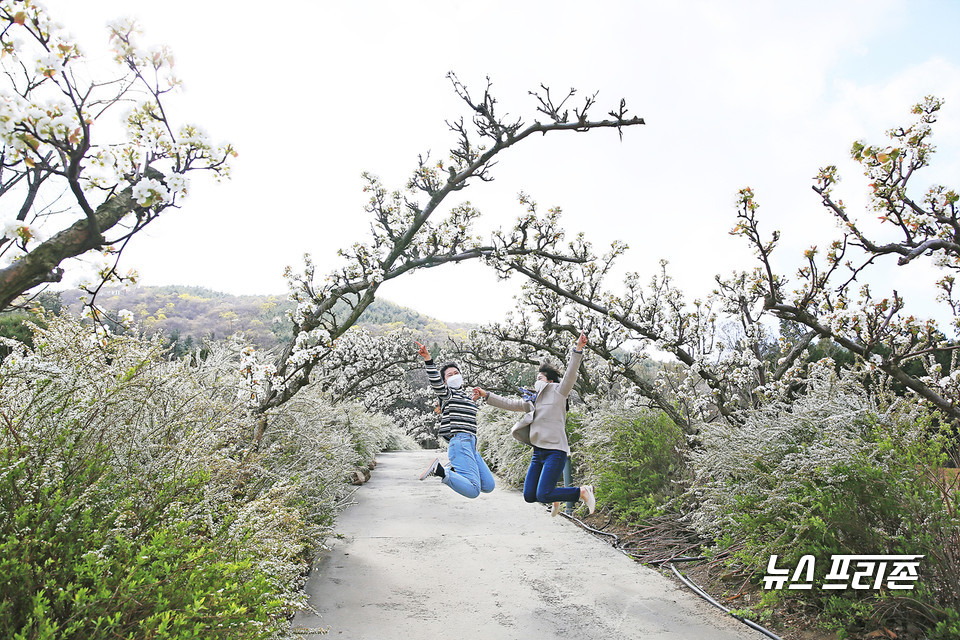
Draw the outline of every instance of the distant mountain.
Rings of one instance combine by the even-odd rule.
[[[98,304],[107,311],[114,314],[124,309],[132,312],[146,334],[159,332],[173,343],[178,342],[199,345],[204,339],[225,337],[240,330],[258,346],[269,348],[288,342],[293,332],[286,312],[293,310],[294,304],[282,295],[231,295],[199,287],[181,286],[161,286],[157,287],[136,287],[101,291],[97,297]],[[359,325],[375,333],[380,333],[404,326],[409,327],[428,344],[442,344],[452,336],[458,339],[465,337],[474,325],[466,323],[445,323],[385,300],[375,300],[361,317]],[[60,295],[64,307],[76,314],[81,308],[79,291],[64,291]]]

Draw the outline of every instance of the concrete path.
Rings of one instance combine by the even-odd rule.
[[[461,497],[432,476],[420,483],[416,477],[434,456],[430,451],[382,453],[370,481],[353,495],[354,503],[339,517],[336,528],[343,538],[335,539],[308,581],[307,592],[321,617],[301,615],[294,620],[295,627],[326,628],[330,637],[354,640],[459,639],[507,640],[563,638],[567,640],[628,640],[632,639],[737,640],[763,637],[660,574],[633,561],[564,518],[552,518],[544,506],[526,504],[517,490],[499,488],[474,500]]]

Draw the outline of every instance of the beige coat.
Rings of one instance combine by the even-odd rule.
[[[569,454],[570,450],[565,431],[566,417],[566,401],[576,381],[583,354],[573,350],[565,374],[559,383],[548,383],[539,393],[534,404],[518,398],[506,398],[490,392],[487,397],[487,403],[495,407],[512,411],[527,412],[527,416],[514,428],[514,435],[517,439],[543,449],[563,450]],[[529,425],[529,438],[523,438],[526,427],[525,423]]]

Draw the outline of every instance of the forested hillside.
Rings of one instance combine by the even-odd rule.
[[[143,332],[149,335],[158,332],[168,340],[187,350],[205,339],[225,337],[239,331],[261,348],[271,348],[290,340],[292,332],[287,314],[295,305],[282,295],[232,295],[198,287],[180,286],[133,287],[102,291],[97,298],[98,305],[114,316],[124,309],[133,313]],[[366,311],[358,324],[377,334],[402,326],[409,328],[426,342],[441,345],[450,338],[465,338],[471,325],[460,323],[445,323],[385,300],[376,300]],[[81,311],[80,292],[67,291],[60,294],[64,308],[76,314]]]

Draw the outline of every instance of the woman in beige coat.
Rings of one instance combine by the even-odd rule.
[[[532,414],[528,437],[519,434],[518,439],[531,445],[535,451],[525,479],[523,495],[526,502],[554,503],[553,515],[558,515],[560,502],[584,501],[590,513],[595,511],[595,498],[592,486],[574,487],[556,487],[570,451],[565,429],[567,399],[576,381],[587,338],[582,333],[573,348],[565,374],[561,377],[559,371],[548,365],[541,365],[535,386],[536,394],[532,401],[516,398],[506,398],[479,388],[474,388],[474,399],[482,397],[492,406],[508,410]]]

